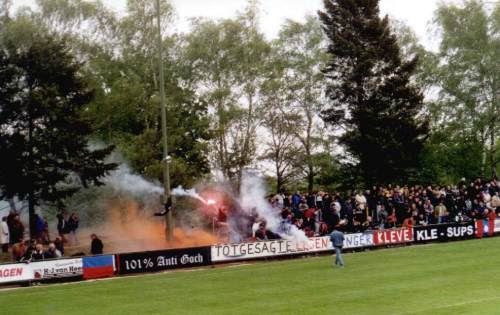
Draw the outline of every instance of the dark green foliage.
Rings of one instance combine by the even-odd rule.
[[[99,178],[114,168],[115,164],[107,164],[103,161],[113,148],[109,147],[92,151],[88,146],[89,137],[92,133],[90,122],[83,117],[82,113],[93,97],[93,90],[88,88],[86,81],[79,76],[80,65],[76,63],[63,43],[50,38],[42,38],[33,43],[28,49],[8,52],[0,46],[0,114],[0,155],[2,159],[0,166],[0,189],[3,197],[17,196],[22,199],[29,196],[31,212],[34,206],[41,201],[58,202],[77,191],[79,187],[90,184],[99,185]],[[69,181],[70,176],[76,180]]]
[[[427,124],[419,120],[418,116],[422,109],[423,94],[409,81],[417,66],[417,58],[402,60],[396,37],[391,33],[388,18],[380,19],[379,14],[378,0],[325,0],[325,11],[319,14],[330,42],[328,49],[330,60],[324,71],[327,81],[326,92],[330,103],[323,109],[323,119],[328,123],[346,130],[339,140],[354,160],[365,184],[378,184],[407,181],[411,173],[419,164],[419,158],[428,130]]]
[[[117,77],[110,78],[110,87],[108,91],[98,90],[98,96],[89,109],[87,115],[99,129],[99,137],[110,143],[115,143],[118,149],[130,163],[133,169],[141,174],[153,179],[162,180],[162,157],[160,111],[159,99],[157,95],[158,87],[152,86],[153,78],[148,76],[141,77],[136,74],[145,71],[142,64],[135,65],[131,62],[119,61],[115,65],[123,73]],[[167,97],[167,126],[169,142],[169,154],[172,158],[171,166],[172,182],[173,188],[179,185],[192,186],[196,181],[209,172],[209,165],[207,157],[207,144],[211,136],[206,102],[195,95],[191,89],[183,88],[176,84],[179,72],[175,72],[172,77],[167,77],[166,87]],[[180,69],[170,68],[176,66],[169,64],[166,73],[171,73]]]
[[[452,133],[447,129],[434,132],[429,138],[424,147],[421,165],[417,179],[418,184],[438,184],[447,185],[456,183],[463,177],[469,180],[473,180],[478,177],[480,177],[482,165],[482,146],[480,142],[475,139],[471,139],[466,135],[452,136]]]

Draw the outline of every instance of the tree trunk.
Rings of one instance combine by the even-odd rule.
[[[36,230],[35,211],[35,202],[34,193],[35,192],[31,191],[28,198],[29,208],[29,225],[30,239],[32,240],[36,239]]]
[[[279,163],[276,163],[276,173],[277,185],[276,189],[278,194],[279,194],[283,185],[283,175],[281,171],[280,170]]]
[[[485,177],[486,166],[487,156],[487,150],[486,145],[487,145],[486,141],[487,135],[484,134],[484,131],[481,131],[481,138],[480,140],[482,152],[481,163],[481,177]]]
[[[32,111],[31,104],[29,104],[28,111],[28,140],[29,152],[29,173],[33,181],[35,177],[34,174],[33,139],[33,131],[34,127]],[[36,233],[35,210],[35,191],[34,184],[31,180],[28,199],[29,207],[29,227],[30,239],[33,240],[36,238]]]
[[[14,200],[12,198],[8,198],[10,199],[7,199],[8,204],[9,203],[11,213],[12,212],[17,212],[16,206]]]
[[[495,122],[494,120],[491,127],[490,128],[490,159],[491,173],[491,177],[496,179],[497,178],[497,174],[496,170],[497,166],[496,154],[495,139],[495,130],[494,126]]]
[[[314,171],[312,163],[312,161],[309,161],[308,164],[308,172],[307,176],[308,184],[308,192],[311,193],[313,192],[314,180]]]

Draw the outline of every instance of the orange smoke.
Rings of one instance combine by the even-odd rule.
[[[221,242],[216,236],[209,232],[199,229],[195,229],[189,230],[178,228],[174,228],[174,239],[172,243],[171,243],[169,247],[194,247],[198,246],[211,245],[216,244]]]
[[[165,222],[165,217],[153,217],[153,210],[142,208],[135,202],[128,199],[120,198],[121,199],[111,201],[108,208],[106,221],[96,228],[84,229],[78,233],[80,239],[87,236],[91,233],[95,233],[103,240],[105,252],[112,253],[142,251],[170,248],[203,246],[220,243],[217,237],[211,233],[200,228],[174,228],[174,239],[171,243],[166,241]]]

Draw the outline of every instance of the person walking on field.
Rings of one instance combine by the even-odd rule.
[[[344,266],[344,262],[342,256],[342,250],[344,239],[344,235],[339,229],[339,225],[335,226],[333,231],[330,235],[330,239],[334,248],[336,257],[335,260],[335,264],[340,266],[342,269]]]

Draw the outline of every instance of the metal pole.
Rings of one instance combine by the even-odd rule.
[[[156,0],[158,35],[158,46],[159,68],[160,101],[161,105],[162,140],[163,144],[163,180],[164,188],[163,203],[167,204],[170,197],[170,187],[169,164],[170,161],[168,153],[168,143],[167,132],[166,111],[165,98],[164,81],[163,58],[161,29],[160,14],[160,0]],[[166,215],[166,237],[167,241],[173,241],[173,224],[172,211],[168,211]]]

